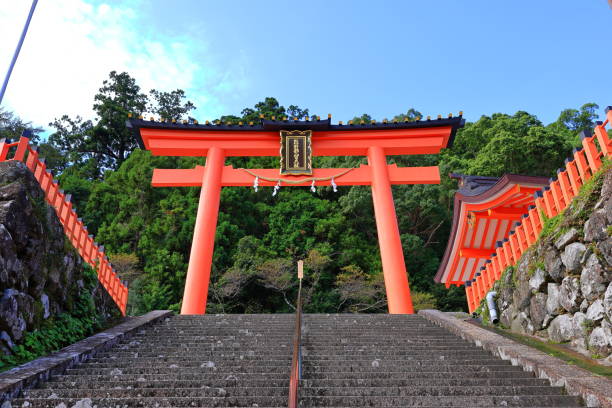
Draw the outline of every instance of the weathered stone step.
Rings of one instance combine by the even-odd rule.
[[[128,382],[139,381],[143,378],[148,381],[157,381],[174,380],[181,381],[222,380],[236,378],[240,380],[252,378],[263,379],[285,380],[289,377],[283,373],[255,373],[237,372],[231,373],[209,372],[186,373],[180,371],[171,373],[157,374],[125,374],[113,376],[102,374],[89,375],[84,373],[66,374],[54,377],[50,381],[77,383],[83,381],[101,382],[119,379]],[[335,380],[347,381],[360,380],[366,381],[387,380],[395,380],[399,378],[408,381],[422,379],[436,381],[442,379],[454,380],[465,379],[467,375],[463,372],[431,371],[403,372],[400,377],[395,373],[384,372],[380,373],[339,372],[315,373],[306,381]],[[469,374],[469,378],[474,380],[521,379],[535,380],[532,373],[519,370],[512,371],[488,372],[473,372]]]
[[[202,378],[201,376],[196,379],[190,380],[148,380],[144,377],[140,377],[135,380],[128,381],[123,379],[123,375],[121,381],[92,381],[88,379],[75,379],[75,381],[50,381],[44,384],[39,388],[50,389],[60,389],[64,388],[81,389],[126,389],[128,386],[134,389],[141,388],[162,388],[166,389],[181,388],[202,388],[203,386],[216,387],[231,387],[248,386],[257,388],[262,387],[283,387],[287,388],[289,384],[289,378],[286,376],[279,376],[279,378],[259,379],[252,378],[251,374],[241,376],[241,378],[229,374],[230,379],[224,378]]]
[[[88,359],[87,364],[132,364],[139,362],[146,364],[162,364],[168,362],[175,362],[178,364],[194,363],[208,361],[212,358],[221,361],[244,361],[248,362],[253,361],[259,362],[270,361],[291,361],[292,356],[289,352],[285,355],[280,354],[260,355],[252,351],[247,350],[247,352],[228,354],[217,353],[203,356],[199,355],[189,358],[182,355],[164,356],[154,356],[148,357],[136,352],[119,357],[115,356]],[[419,362],[464,360],[490,360],[499,361],[487,353],[477,354],[442,354],[438,353],[424,354],[416,354],[410,355],[406,354],[394,356],[390,354],[353,353],[353,361],[361,360],[370,362],[376,359],[387,361],[419,361]],[[339,363],[346,361],[345,357],[334,354],[330,354],[322,355],[318,353],[308,352],[302,352],[303,357],[308,359],[309,364],[314,362]]]
[[[243,354],[237,355],[226,355],[218,354],[211,356],[194,356],[190,358],[182,356],[167,356],[161,357],[157,356],[151,357],[139,356],[126,356],[119,358],[112,358],[113,356],[106,358],[94,358],[87,360],[86,364],[132,364],[139,362],[146,364],[164,364],[167,362],[173,362],[183,364],[191,363],[195,364],[210,361],[210,357],[215,357],[220,361],[251,362],[273,361],[286,363],[291,362],[292,354],[283,355],[279,354],[261,357],[254,354],[249,354],[248,351]]]
[[[398,350],[394,348],[385,349],[378,347],[339,347],[324,349],[313,348],[309,346],[303,346],[302,350],[307,352],[311,355],[322,356],[334,356],[341,352],[345,352],[349,355],[361,354],[362,355],[372,355],[383,354],[396,357],[408,356],[406,357],[443,355],[448,356],[472,356],[487,355],[491,356],[491,354],[484,350],[480,350],[472,348],[463,348],[457,349],[453,348],[439,347],[403,348]]]
[[[339,347],[331,349],[319,350],[304,346],[302,348],[303,356],[307,353],[312,356],[336,356],[342,353],[349,355],[362,354],[375,354],[405,356],[409,356],[425,354],[434,355],[479,355],[481,354],[490,355],[488,352],[471,347],[461,346],[454,348],[431,346],[433,347],[419,347],[400,349],[385,349],[375,346],[371,346],[367,348],[344,347]],[[95,354],[99,359],[115,357],[116,358],[127,358],[132,357],[136,351],[139,357],[181,357],[185,356],[184,350],[176,351],[171,353],[161,354],[157,351],[147,351],[135,349],[133,351],[125,350],[119,350]],[[212,348],[201,355],[208,355],[222,353],[221,355],[232,356],[246,355],[250,351],[255,351],[259,355],[279,355],[278,348],[274,347],[261,347],[251,350],[243,348],[224,350],[214,349]]]
[[[263,359],[265,360],[253,359],[215,359],[214,361],[206,359],[202,360],[191,360],[175,361],[171,359],[160,359],[164,361],[147,360],[141,362],[138,358],[131,361],[119,360],[112,362],[87,362],[80,365],[78,369],[86,370],[90,369],[111,368],[135,368],[144,367],[157,368],[170,367],[184,369],[188,368],[227,367],[245,366],[248,367],[256,366],[265,367],[274,367],[278,366],[287,367],[291,366],[291,359],[277,360]],[[492,361],[497,363],[497,360]]]
[[[196,339],[178,339],[174,342],[161,340],[157,345],[154,341],[146,342],[138,341],[138,343],[122,343],[118,345],[118,349],[127,349],[137,347],[141,348],[150,347],[182,347],[201,348],[223,346],[227,346],[236,343],[237,345],[248,344],[259,345],[263,347],[272,347],[292,344],[292,340],[288,339],[241,338],[236,339],[219,339],[215,341],[200,341]],[[373,343],[359,339],[351,341],[341,341],[344,339],[337,339],[333,341],[326,342],[314,341],[310,339],[306,339],[302,342],[303,347],[316,346],[320,349],[347,347],[375,347],[375,345],[384,344],[396,346],[403,350],[407,350],[417,347],[444,347],[450,349],[466,345],[464,343],[444,340],[399,342],[397,340],[388,342],[380,341],[373,345]]]
[[[473,360],[439,360],[402,360],[398,359],[392,360],[385,360],[373,358],[365,360],[316,360],[306,359],[303,364],[303,370],[318,371],[344,367],[351,370],[383,370],[390,367],[393,371],[401,369],[405,370],[447,367],[452,370],[452,367],[458,366],[465,370],[471,369],[475,370],[501,366],[512,367],[509,362],[493,358]],[[206,359],[180,362],[171,360],[159,361],[147,361],[141,362],[136,359],[132,361],[117,360],[103,363],[89,362],[83,363],[73,370],[121,369],[133,369],[140,368],[161,369],[165,368],[182,369],[210,368],[221,369],[233,369],[240,366],[252,368],[257,365],[262,368],[275,367],[289,367],[292,360],[265,360],[233,359],[217,359],[211,360]]]
[[[289,378],[258,380],[248,375],[241,378],[232,375],[230,379],[213,378],[215,379],[197,377],[191,380],[149,380],[144,377],[140,377],[130,381],[126,380],[118,381],[93,381],[89,379],[76,379],[72,381],[65,381],[53,380],[41,385],[40,388],[47,389],[59,389],[63,388],[84,389],[95,388],[106,389],[131,387],[136,388],[200,388],[204,386],[231,387],[247,385],[255,387],[287,387],[289,383]],[[543,379],[527,378],[488,378],[474,379],[470,378],[452,379],[443,378],[411,379],[394,378],[382,379],[378,378],[369,380],[361,379],[351,379],[301,380],[300,387],[402,387],[421,386],[461,387],[480,386],[549,386],[549,381]]]
[[[397,336],[406,336],[411,342],[428,341],[432,341],[436,340],[441,341],[454,341],[458,340],[455,336],[442,334],[443,333],[401,333],[394,336],[387,336],[377,335],[370,333],[362,333],[358,335],[356,334],[353,336],[343,333],[325,335],[313,334],[309,334],[307,333],[302,336],[305,342],[312,341],[323,343],[328,343],[333,344],[339,342],[342,338],[353,341],[371,341],[375,340],[381,342],[391,342],[400,343],[402,338]]]
[[[421,368],[417,371],[407,371],[403,369],[368,370],[364,369],[356,370],[351,370],[349,366],[341,370],[335,369],[331,371],[326,368],[322,369],[315,367],[303,367],[303,378],[313,379],[336,378],[391,378],[400,376],[406,379],[413,372],[417,372],[422,374],[429,373],[437,373],[441,371],[447,373],[451,372],[460,373],[464,376],[468,376],[472,377],[477,373],[486,373],[492,377],[505,377],[510,373],[523,372],[520,367],[504,365],[492,366],[464,366],[456,365],[454,366],[439,366],[439,371],[434,367],[427,367]],[[530,378],[534,378],[532,373],[527,373]]]
[[[287,373],[239,372],[235,372],[231,373],[214,371],[204,373],[200,372],[194,373],[183,373],[179,371],[175,373],[149,374],[124,374],[118,375],[77,373],[73,374],[64,374],[53,378],[50,382],[68,382],[70,383],[84,381],[93,381],[97,382],[114,381],[130,382],[146,380],[153,381],[197,381],[220,380],[231,380],[236,378],[240,380],[248,379],[252,378],[270,380],[286,380],[289,378]]]
[[[189,355],[208,352],[210,351],[227,350],[239,350],[245,348],[254,350],[258,349],[257,344],[244,343],[244,344],[215,345],[214,347],[164,347],[164,346],[153,348],[118,348],[121,350],[133,352],[141,351],[150,352],[157,351],[161,353],[175,352],[188,353]],[[269,345],[262,345],[261,349],[272,349],[276,347],[277,350],[284,349],[289,349],[290,346],[286,344],[281,344],[273,347]]]
[[[329,407],[369,406],[388,407],[410,406],[417,407],[497,407],[501,406],[514,407],[566,407],[581,406],[580,398],[568,396],[524,396],[510,395],[508,396],[446,396],[442,397],[418,396],[395,397],[353,396],[319,397],[309,396],[300,398],[300,405],[306,407],[324,406]],[[220,396],[216,397],[185,398],[181,397],[161,397],[147,398],[143,397],[121,398],[93,398],[88,405],[94,405],[98,408],[135,407],[251,407],[255,406],[264,407],[276,407],[287,406],[287,397],[234,397]],[[56,408],[62,403],[70,407],[80,402],[84,407],[83,400],[88,397],[68,399],[63,398],[51,399],[14,399],[14,405],[21,407],[26,400],[31,408]]]
[[[393,367],[398,370],[401,366],[405,369],[412,369],[417,368],[421,369],[441,367],[447,367],[450,371],[454,370],[456,366],[464,367],[467,369],[483,369],[491,367],[512,367],[510,362],[492,358],[479,360],[439,360],[387,360],[375,358],[364,360],[317,360],[313,361],[308,358],[303,361],[304,370],[317,367],[322,368],[333,368],[338,366],[342,366],[353,369],[357,369],[363,367],[367,369],[371,368],[378,369],[389,368]]]
[[[95,388],[89,389],[37,389],[28,391],[24,398],[58,398],[62,399],[81,398],[85,396],[92,398],[129,398],[135,396],[143,398],[164,397],[187,397],[191,398],[223,396],[224,397],[243,397],[247,396],[256,397],[288,397],[288,387],[231,387],[225,388],[217,386],[212,387],[203,385],[197,388],[139,388],[135,391],[124,387],[120,388],[106,389]]]
[[[409,386],[405,387],[357,387],[353,388],[339,387],[308,387],[301,390],[300,394],[302,398],[310,396],[362,396],[366,397],[375,396],[388,396],[392,395],[397,397],[410,396],[442,396],[453,395],[457,396],[520,395],[562,395],[562,388],[558,387],[526,386],[453,387],[437,386]],[[232,387],[224,388],[216,386],[212,387],[205,385],[195,388],[191,387],[187,388],[178,387],[170,388],[138,388],[136,392],[139,397],[206,397],[222,395],[227,397],[238,396],[288,396],[288,387]],[[79,398],[85,395],[91,398],[128,398],[134,395],[134,389],[121,388],[103,389],[98,388],[84,389],[35,389],[24,393],[24,398]]]
[[[160,374],[173,375],[172,370],[183,373],[194,374],[198,373],[203,374],[206,370],[222,372],[229,374],[236,372],[246,372],[250,372],[254,375],[261,373],[284,373],[288,376],[290,365],[284,366],[231,366],[192,368],[183,368],[177,367],[136,367],[120,369],[79,369],[81,368],[70,369],[66,371],[66,375],[100,375],[119,376],[123,374]]]

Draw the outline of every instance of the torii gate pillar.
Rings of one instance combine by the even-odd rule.
[[[222,149],[214,147],[209,150],[206,162],[195,225],[185,286],[181,314],[205,314],[213,253],[220,198],[222,175],[225,156]]]
[[[372,193],[382,265],[388,304],[389,314],[410,314],[414,313],[412,305],[403,252],[394,204],[385,153],[383,147],[369,147],[368,152],[368,162],[372,169]]]

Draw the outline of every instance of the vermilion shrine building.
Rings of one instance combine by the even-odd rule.
[[[543,177],[535,177],[507,174],[500,178],[451,174],[451,178],[458,179],[459,189],[455,195],[453,221],[450,237],[441,263],[434,279],[436,282],[445,284],[447,288],[452,285],[460,286],[474,278],[494,252],[496,247],[503,244],[505,238],[513,232],[535,201],[534,193],[548,185],[550,179]]]
[[[202,186],[181,312],[185,314],[205,314],[221,188],[229,186],[273,186],[279,183],[284,186],[339,185],[371,185],[389,313],[413,313],[408,281],[391,188],[392,184],[436,184],[440,182],[438,166],[404,168],[386,164],[388,155],[438,154],[442,148],[450,147],[456,132],[465,123],[460,115],[455,117],[399,122],[376,122],[344,125],[340,122],[334,125],[330,120],[267,120],[262,118],[258,123],[239,124],[174,122],[132,119],[127,123],[133,130],[142,148],[150,151],[154,155],[179,156],[206,156],[206,165],[190,169],[154,169],[152,182],[154,186]],[[279,169],[237,169],[225,165],[225,158],[235,156],[278,156],[282,154],[288,168],[295,164],[293,173],[280,175]],[[367,156],[368,164],[352,169],[307,169],[310,156]]]

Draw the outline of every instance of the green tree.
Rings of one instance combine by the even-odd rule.
[[[149,111],[157,114],[162,118],[168,120],[175,120],[177,121],[189,114],[190,111],[197,107],[190,101],[184,102],[185,96],[184,91],[179,89],[169,92],[163,92],[154,89],[150,91],[150,98],[152,102],[149,107]]]
[[[17,140],[22,135],[24,131],[28,131],[31,143],[37,143],[40,139],[40,134],[45,130],[42,128],[37,126],[33,126],[32,122],[26,121],[20,118],[13,113],[1,107],[0,108],[0,139],[6,138],[7,139]]]
[[[184,91],[178,90],[167,92],[151,90],[152,102],[140,89],[135,80],[127,72],[119,73],[111,71],[108,79],[104,80],[102,86],[94,97],[93,109],[96,115],[96,120],[84,120],[80,117],[72,118],[65,115],[49,124],[56,130],[48,140],[75,165],[81,165],[90,162],[99,170],[94,177],[101,178],[107,169],[116,170],[137,146],[136,140],[130,129],[126,128],[126,122],[130,114],[137,116],[144,114],[148,106],[154,113],[164,118],[178,120],[195,108],[191,101],[184,102],[185,96]]]
[[[592,133],[595,125],[595,121],[599,118],[596,112],[600,107],[594,103],[586,103],[579,108],[581,109],[566,109],[561,112],[557,121],[568,129],[577,132],[585,131],[590,134]]]

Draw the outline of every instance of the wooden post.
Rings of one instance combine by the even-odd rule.
[[[368,161],[372,169],[372,193],[379,243],[382,264],[387,297],[389,314],[414,314],[410,293],[409,286],[395,210],[384,149],[380,147],[369,147],[368,152]]]
[[[10,146],[10,140],[3,138],[4,139],[0,139],[0,162],[6,160]]]
[[[589,170],[589,166],[585,157],[584,149],[575,149],[574,154],[574,158],[581,178],[582,184],[586,183],[590,179],[591,175]]]
[[[213,146],[208,152],[197,213],[184,293],[181,314],[205,314],[213,252],[221,189],[222,172],[225,158],[223,150]]]
[[[13,159],[15,160],[22,161],[24,160],[27,149],[29,142],[29,138],[22,136],[20,139]]]
[[[583,149],[587,158],[588,163],[593,175],[601,166],[601,159],[594,142],[594,137],[589,137],[587,133],[583,131],[581,135]]]
[[[571,186],[574,193],[574,196],[578,194],[580,190],[581,185],[582,185],[575,161],[566,160],[566,169]]]

